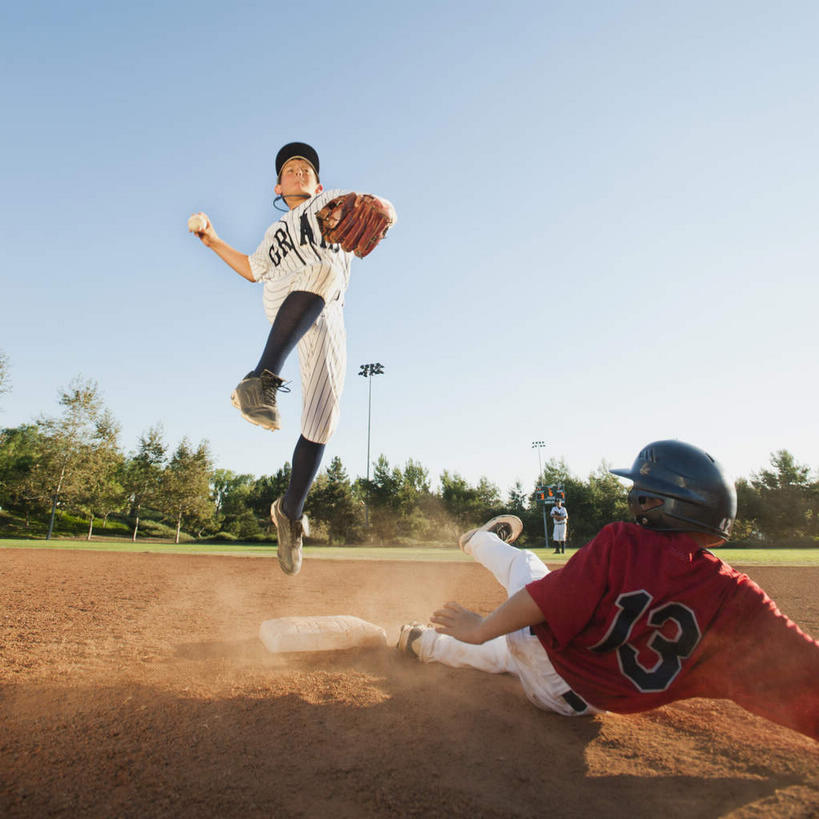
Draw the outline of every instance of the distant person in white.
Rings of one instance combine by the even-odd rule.
[[[568,514],[562,500],[558,498],[550,514],[553,521],[553,540],[555,547],[554,554],[565,553],[565,544],[567,533],[567,528]]]

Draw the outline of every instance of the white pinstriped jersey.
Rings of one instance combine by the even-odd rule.
[[[348,191],[338,189],[322,192],[286,213],[268,228],[260,245],[248,258],[254,279],[264,284],[263,302],[267,318],[272,324],[282,303],[289,294],[296,290],[316,293],[324,299],[326,306],[316,321],[297,344],[302,388],[301,431],[305,438],[316,443],[327,443],[335,431],[340,415],[340,401],[346,373],[346,335],[343,316],[343,297],[349,283],[351,254],[343,251],[338,244],[327,244],[322,237],[315,214],[332,199]]]
[[[322,237],[315,214],[332,199],[348,192],[339,188],[322,192],[289,211],[267,229],[260,245],[248,258],[254,280],[263,282],[265,312],[271,322],[283,299],[294,289],[318,293],[328,303],[342,299],[349,283],[351,254],[345,252],[336,244],[327,244]]]

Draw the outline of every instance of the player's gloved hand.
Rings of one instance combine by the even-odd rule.
[[[395,211],[390,201],[367,194],[359,194],[351,192],[333,199],[316,214],[323,237],[327,242],[340,245],[345,252],[354,252],[359,258],[363,258],[371,252],[384,237],[389,229],[396,221]]]
[[[479,629],[483,622],[483,617],[465,608],[456,602],[450,601],[434,612],[430,619],[435,626],[438,633],[449,635],[463,642],[477,644],[484,642],[479,633]]]

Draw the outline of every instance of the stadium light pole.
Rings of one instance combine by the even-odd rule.
[[[369,499],[370,454],[371,424],[371,410],[372,376],[385,373],[382,363],[376,363],[361,364],[358,375],[368,379],[368,415],[367,448],[366,479],[367,483],[365,506],[365,527],[369,527],[368,513]]]
[[[540,482],[543,474],[542,466],[541,453],[541,449],[546,446],[546,442],[538,440],[532,442],[532,448],[536,448],[538,453],[539,468],[538,479],[538,483]]]
[[[531,447],[537,449],[539,462],[538,489],[541,488],[541,483],[543,478],[543,474],[541,454],[541,449],[546,446],[546,442],[541,440],[531,442]],[[548,549],[548,537],[547,520],[545,496],[542,504],[542,508],[544,531],[544,538],[545,548]]]

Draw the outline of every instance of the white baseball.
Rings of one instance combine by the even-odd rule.
[[[188,218],[188,231],[197,233],[204,231],[207,227],[208,221],[205,215],[201,213],[195,213]]]

